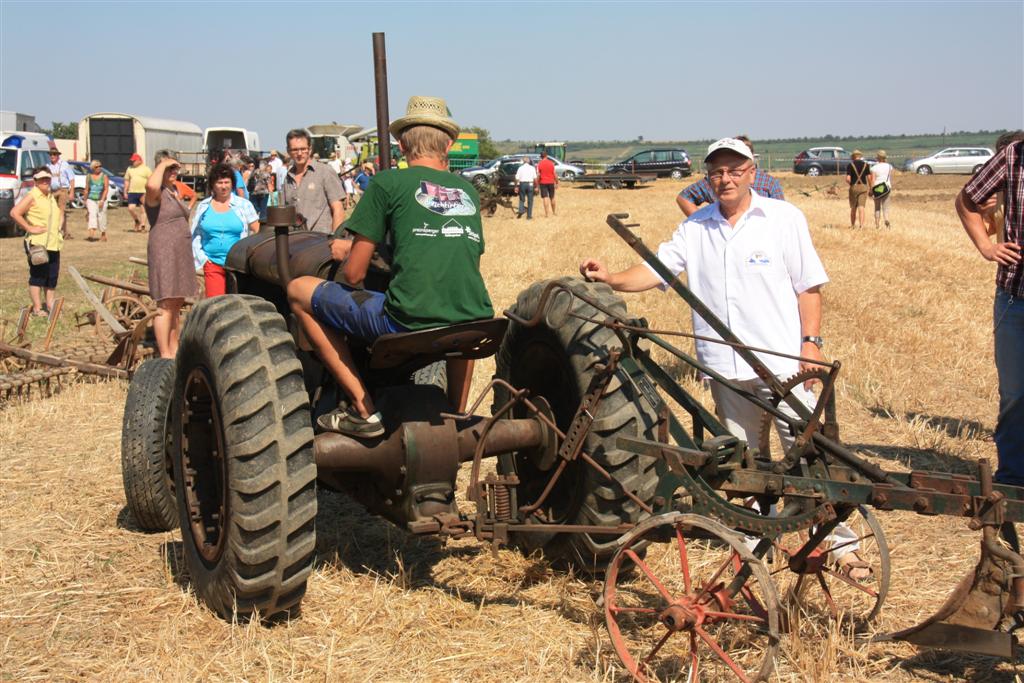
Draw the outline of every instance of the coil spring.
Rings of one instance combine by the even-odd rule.
[[[495,518],[499,521],[512,521],[511,496],[507,485],[501,484],[495,484],[492,489],[493,494]]]

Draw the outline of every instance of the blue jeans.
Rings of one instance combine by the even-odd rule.
[[[999,384],[999,410],[994,437],[997,451],[998,463],[995,479],[1002,483],[1020,486],[1024,484],[1024,300],[997,288],[994,303],[994,321],[995,359]]]
[[[524,213],[524,203],[526,206],[526,214],[528,219],[532,219],[532,213],[534,201],[534,187],[532,183],[521,182],[519,185],[519,205],[518,214],[521,215]]]
[[[267,217],[266,211],[269,197],[269,194],[255,194],[255,193],[250,196],[251,201],[259,216],[260,221],[265,221]]]

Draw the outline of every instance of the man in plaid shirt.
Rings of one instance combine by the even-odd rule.
[[[1024,264],[1021,257],[1024,244],[1024,132],[1019,131],[1000,137],[997,154],[963,187],[956,200],[956,208],[963,227],[979,252],[984,258],[997,264],[994,310],[994,345],[1000,397],[999,410],[994,437],[999,461],[995,479],[1004,484],[1024,485]],[[999,192],[1004,193],[1005,201],[1003,230],[996,226],[997,240],[993,242],[986,227],[985,214],[998,209],[994,200]]]
[[[706,178],[685,188],[676,198],[677,203],[686,216],[692,215],[701,204],[712,203],[717,199],[709,183]],[[781,200],[785,199],[780,183],[774,177],[760,169],[756,169],[754,181],[750,185],[751,189],[761,196]],[[734,138],[745,143],[753,155],[754,148],[748,137],[741,135]]]

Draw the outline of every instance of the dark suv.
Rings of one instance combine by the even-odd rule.
[[[676,149],[654,149],[641,151],[628,158],[610,165],[606,168],[606,173],[655,173],[660,177],[670,177],[674,179],[680,179],[691,175],[691,162],[685,149],[678,148]]]
[[[827,174],[845,175],[852,161],[850,153],[839,147],[816,147],[800,152],[794,159],[794,173],[812,176],[829,175]]]

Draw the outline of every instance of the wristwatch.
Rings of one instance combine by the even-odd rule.
[[[824,339],[819,336],[802,336],[802,342],[810,342],[816,345],[820,349],[824,346]]]

